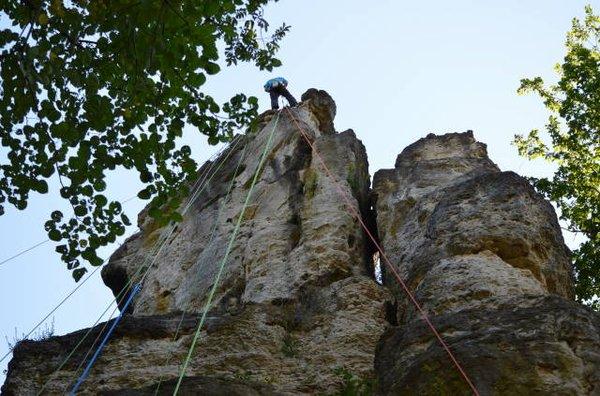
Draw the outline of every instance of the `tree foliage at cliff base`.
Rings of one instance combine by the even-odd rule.
[[[72,206],[72,213],[53,212],[45,225],[49,238],[60,243],[56,249],[77,281],[86,271],[85,260],[96,266],[103,263],[95,252],[124,233],[129,221],[123,212],[121,203],[106,196],[106,172],[119,168],[135,171],[145,186],[137,195],[142,199],[152,199],[153,213],[164,222],[178,219],[177,208],[198,167],[191,157],[191,147],[176,144],[185,125],[190,125],[206,136],[210,145],[229,140],[237,129],[247,126],[257,114],[257,99],[240,93],[221,105],[201,89],[209,77],[220,72],[220,64],[232,65],[241,62],[252,62],[260,69],[271,70],[282,63],[274,56],[288,27],[284,25],[276,29],[269,38],[262,38],[269,25],[263,16],[263,7],[269,0],[138,0],[6,0],[0,4],[0,19],[11,26],[0,31],[0,140],[0,215],[7,204],[25,210],[32,192],[47,194],[50,178],[56,178],[61,184],[60,194]]]
[[[542,98],[546,107],[551,113],[543,135],[537,130],[533,130],[526,136],[517,135],[515,141],[520,154],[529,158],[542,158],[557,165],[557,169],[552,178],[532,179],[536,189],[557,205],[561,213],[561,218],[567,222],[570,231],[584,235],[586,239],[573,254],[574,273],[576,282],[576,296],[579,301],[590,304],[596,309],[600,309],[600,18],[588,5],[584,20],[574,19],[572,28],[567,37],[566,45],[567,53],[562,63],[555,66],[560,78],[557,84],[548,85],[539,77],[521,80],[520,93],[535,92]]]

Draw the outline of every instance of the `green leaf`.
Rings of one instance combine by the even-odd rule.
[[[55,248],[55,251],[62,254],[66,254],[68,251],[67,245],[62,244],[64,245],[60,245]]]
[[[101,208],[102,207],[106,206],[107,202],[108,202],[107,198],[103,195],[101,194],[99,194],[95,196],[95,201],[97,206]]]
[[[83,258],[88,261],[94,266],[98,266],[103,264],[103,260],[97,256],[95,251],[96,250],[91,247],[90,247],[86,249],[81,253],[82,258]]]
[[[129,219],[125,214],[121,214],[121,218],[123,222],[126,226],[130,226],[131,224],[130,220]]]
[[[148,183],[154,180],[152,173],[148,171],[144,171],[140,173],[140,180],[144,183]]]
[[[57,210],[52,212],[50,217],[54,222],[58,222],[62,220],[63,216],[62,212]]]
[[[75,281],[76,282],[77,282],[82,278],[85,273],[87,273],[87,269],[85,268],[77,268],[72,271],[72,275]]]
[[[173,212],[171,215],[171,220],[176,222],[180,222],[184,220],[183,219],[182,215],[178,212]]]
[[[62,238],[61,232],[59,230],[55,229],[48,231],[48,236],[50,240],[55,241],[60,241]]]
[[[219,73],[220,69],[220,67],[218,64],[211,62],[210,62],[206,64],[205,68],[206,72],[210,75],[213,75]]]
[[[75,207],[75,214],[84,218],[64,221],[61,214],[55,214],[45,228],[54,238],[68,240],[59,253],[69,269],[84,270],[79,240],[89,240],[89,247],[104,246],[123,231],[123,224],[116,226],[122,208],[111,203],[100,192],[106,191],[105,171],[110,170],[138,172],[145,187],[139,194],[144,199],[156,198],[161,207],[172,198],[196,167],[191,150],[182,147],[181,137],[188,122],[208,138],[210,144],[228,141],[235,131],[248,125],[258,114],[256,100],[239,94],[221,107],[201,88],[226,65],[248,62],[262,69],[279,65],[275,56],[281,40],[289,28],[285,25],[275,30],[267,41],[257,39],[268,24],[261,10],[268,0],[204,2],[184,0],[167,6],[159,2],[131,3],[133,8],[124,10],[125,1],[82,2],[69,6],[60,1],[13,1],[2,11],[5,24],[0,30],[2,103],[0,107],[1,142],[5,160],[2,164],[2,175],[14,175],[0,180],[0,215],[4,213],[4,200],[19,209],[26,208],[32,191],[49,194],[47,179],[57,173],[61,196]],[[227,121],[211,115],[222,110],[227,113]],[[162,219],[169,219],[174,208],[168,208]]]
[[[43,194],[47,193],[48,191],[48,186],[46,181],[42,180],[38,180],[35,184],[36,186],[35,190],[40,193]]]
[[[209,144],[211,145],[215,145],[219,143],[219,139],[218,136],[209,136],[208,141]]]
[[[147,188],[138,192],[137,197],[141,199],[146,200],[150,199],[151,195],[151,193]]]
[[[103,180],[99,180],[94,183],[93,186],[96,191],[104,191],[106,188],[106,184]]]

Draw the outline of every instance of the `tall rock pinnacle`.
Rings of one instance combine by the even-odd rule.
[[[172,389],[192,340],[196,326],[242,208],[270,133],[275,128],[272,144],[232,248],[183,385],[187,392],[217,394],[321,393],[332,392],[343,386],[343,374],[347,371],[360,378],[375,378],[373,363],[376,343],[386,326],[384,301],[390,296],[371,276],[372,263],[365,253],[367,243],[363,232],[338,195],[337,189],[315,160],[311,147],[303,138],[287,110],[282,110],[275,126],[275,113],[270,111],[260,116],[258,130],[237,138],[221,156],[201,169],[200,174],[215,172],[193,201],[183,220],[171,234],[169,228],[160,228],[143,212],[139,219],[140,231],[115,252],[101,274],[116,296],[129,281],[137,282],[138,268],[151,266],[130,315],[126,316],[82,387],[82,391],[123,392],[138,388],[152,394],[162,380],[161,389]],[[290,112],[309,136],[319,153],[351,199],[356,210],[368,212],[370,179],[365,148],[351,130],[339,133],[334,132],[335,103],[326,92],[312,89],[302,96],[302,104]],[[65,393],[77,377],[76,368],[100,329],[94,331],[61,371],[51,374],[84,334],[74,333],[39,343],[24,342],[16,351],[3,392],[18,394],[36,392],[45,381],[49,381],[45,388],[50,393]]]
[[[475,141],[471,132],[437,136],[431,135],[407,147],[397,158],[395,169],[378,171],[373,178],[378,227],[385,251],[395,265],[475,386],[482,395],[577,394],[600,394],[600,317],[573,301],[571,267],[555,213],[551,205],[535,192],[526,180],[511,172],[500,172],[487,156],[485,145]],[[472,393],[445,352],[391,277],[385,276],[385,282],[398,298],[397,325],[380,340],[376,361],[380,390],[384,394],[454,395]]]
[[[171,395],[213,287],[215,291],[179,394],[225,395],[368,394],[397,395],[460,395],[472,392],[389,270],[383,267],[383,286],[374,280],[374,245],[352,213],[358,211],[385,253],[481,395],[600,395],[600,315],[573,301],[572,269],[553,207],[533,190],[526,180],[512,172],[502,172],[488,157],[485,145],[475,140],[472,132],[428,136],[403,149],[393,169],[376,171],[372,191],[365,149],[352,130],[335,132],[336,104],[326,92],[310,88],[296,109],[263,112],[254,129],[236,138],[219,157],[202,165],[181,223],[160,228],[144,209],[138,219],[140,230],[113,254],[101,275],[116,297],[126,285],[143,280],[142,288],[81,387],[81,394],[128,395]],[[69,392],[107,324],[40,341],[22,341],[16,347],[1,394],[6,395],[55,394]],[[260,158],[267,146],[265,166],[259,170]],[[236,239],[230,239],[239,220],[240,226]],[[298,124],[308,136],[310,145],[299,131]],[[333,178],[323,169],[320,159],[325,162]],[[336,182],[350,202],[341,198]],[[224,265],[219,283],[216,277]]]

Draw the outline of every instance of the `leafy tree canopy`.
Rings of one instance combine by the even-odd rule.
[[[577,299],[600,309],[600,100],[600,19],[588,5],[584,21],[574,19],[572,28],[567,36],[566,45],[567,53],[562,64],[556,66],[560,79],[556,85],[546,85],[540,77],[522,80],[519,93],[534,92],[540,96],[551,113],[545,130],[550,139],[547,144],[536,129],[525,137],[517,135],[515,141],[520,154],[529,158],[542,158],[557,165],[558,169],[551,179],[545,178],[533,180],[536,189],[557,205],[561,212],[561,218],[567,221],[569,231],[583,234],[587,239],[573,254]]]
[[[282,64],[275,56],[279,43],[289,28],[285,23],[264,40],[261,33],[269,28],[261,9],[269,0],[6,0],[0,4],[0,18],[11,27],[0,30],[0,113],[2,157],[0,164],[0,215],[7,203],[25,210],[31,192],[48,193],[48,179],[58,178],[61,184],[60,195],[72,205],[73,215],[54,211],[45,225],[50,240],[62,242],[56,248],[77,281],[86,271],[85,260],[95,266],[103,264],[95,251],[124,233],[129,222],[120,204],[104,195],[106,171],[118,168],[135,170],[146,187],[137,194],[142,199],[153,199],[152,207],[177,208],[198,166],[190,157],[191,147],[176,145],[185,124],[190,124],[206,135],[210,144],[227,141],[237,129],[246,125],[257,115],[257,98],[238,94],[221,106],[201,89],[209,76],[219,73],[219,57],[228,65],[251,61],[260,69],[270,70]],[[178,213],[167,210],[162,221],[177,220]]]

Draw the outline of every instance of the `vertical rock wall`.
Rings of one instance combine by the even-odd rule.
[[[373,361],[376,343],[386,327],[384,301],[388,295],[370,276],[371,263],[367,257],[365,236],[339,196],[336,188],[316,162],[311,148],[302,137],[290,113],[283,111],[263,113],[256,132],[238,138],[214,163],[205,164],[200,173],[217,170],[171,235],[167,229],[157,227],[143,212],[139,220],[141,232],[133,236],[115,253],[101,275],[116,296],[128,280],[137,281],[140,268],[149,268],[141,293],[136,297],[132,312],[122,323],[83,386],[83,392],[141,390],[153,393],[160,378],[167,390],[172,388],[193,337],[198,315],[202,311],[245,201],[262,153],[274,128],[274,137],[227,262],[205,326],[183,384],[195,392],[213,390],[221,395],[237,389],[243,394],[255,392],[331,393],[344,387],[344,373],[366,380],[374,377]],[[358,210],[368,211],[370,180],[365,149],[352,130],[339,133],[334,132],[335,103],[325,91],[309,90],[303,97],[301,106],[290,112],[313,141],[317,149]],[[80,338],[81,332],[38,343],[24,343],[16,351],[3,392],[17,394],[35,392]],[[76,377],[75,369],[96,334],[96,329],[67,366],[52,377],[46,389],[51,393],[63,393]],[[228,196],[228,187],[232,182],[234,187]],[[166,243],[158,250],[166,234]]]
[[[274,112],[268,112],[261,118],[260,130],[255,136],[239,137],[221,157],[204,167],[210,181],[199,193],[187,214],[157,255],[157,243],[169,232],[169,228],[156,228],[151,219],[144,215],[140,220],[142,232],[135,235],[114,255],[103,271],[104,281],[118,294],[124,279],[134,279],[141,262],[145,267],[155,262],[134,305],[133,315],[157,314],[178,310],[197,312],[201,310],[245,201],[262,153],[273,128],[275,132],[264,168],[261,172],[225,269],[216,299],[230,305],[234,302],[257,303],[290,300],[306,284],[320,283],[364,272],[363,235],[339,200],[338,193],[314,161],[310,147],[302,137],[287,110],[282,110],[276,126]],[[337,134],[330,127],[320,130],[319,126],[331,124],[335,113],[335,103],[327,94],[315,90],[308,93],[303,107],[293,110],[294,116],[314,141],[318,151],[343,183],[348,193],[356,198],[356,206],[364,209],[368,205],[370,180],[365,149],[351,130]],[[228,197],[227,191],[233,177],[234,188]]]
[[[485,145],[475,141],[471,132],[429,136],[407,147],[398,157],[394,169],[377,171],[371,193],[366,150],[352,131],[334,132],[335,103],[326,92],[310,89],[296,109],[263,113],[255,130],[237,138],[219,158],[201,167],[199,180],[208,180],[189,200],[189,209],[175,229],[158,227],[145,211],[139,215],[140,231],[114,253],[101,275],[116,296],[129,281],[136,282],[147,272],[142,289],[82,387],[82,394],[128,395],[171,394],[238,218],[243,219],[181,389],[182,394],[231,395],[321,394],[456,395],[471,393],[455,367],[393,278],[383,271],[384,287],[374,282],[371,244],[297,128],[296,119],[372,231],[378,230],[381,245],[482,395],[600,395],[600,316],[574,302],[569,259],[552,206],[533,191],[527,181],[512,172],[503,172],[488,158]],[[62,394],[69,391],[100,334],[107,324],[38,342],[24,341],[15,349],[2,395],[34,395],[46,384],[44,394]],[[271,131],[275,134],[246,212],[241,211]],[[74,354],[57,370],[72,350]]]
[[[553,207],[534,191],[527,181],[512,172],[500,172],[487,156],[485,146],[475,141],[471,132],[439,136],[431,135],[409,146],[399,155],[394,169],[377,171],[374,180],[374,192],[379,232],[384,249],[407,283],[482,395],[529,394],[600,394],[600,321],[597,315],[573,302],[570,263]],[[397,298],[397,327],[387,332],[380,342],[376,362],[382,394],[470,394],[469,390],[448,357],[392,278],[385,276],[385,281]]]

